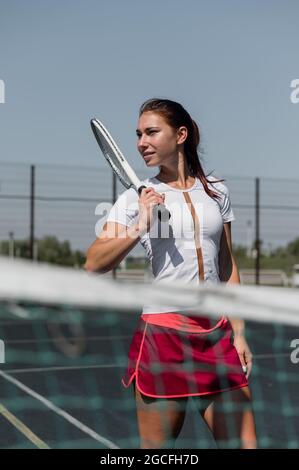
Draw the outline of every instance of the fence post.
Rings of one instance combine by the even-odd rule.
[[[29,249],[30,259],[33,260],[34,258],[34,244],[35,222],[35,165],[31,165],[30,168],[30,232],[29,245]]]
[[[255,178],[255,284],[258,285],[260,284],[260,178],[256,177],[258,178]]]

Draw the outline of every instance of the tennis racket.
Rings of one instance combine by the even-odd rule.
[[[142,191],[146,186],[142,184],[129,164],[126,160],[121,151],[103,124],[99,120],[95,118],[91,120],[91,128],[104,156],[123,185],[124,187],[128,189],[132,187],[140,195]],[[159,220],[163,222],[168,221],[171,216],[169,212],[163,204],[157,204],[157,212]]]

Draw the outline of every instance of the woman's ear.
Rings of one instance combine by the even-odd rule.
[[[188,131],[186,127],[185,126],[181,126],[178,130],[177,133],[178,137],[177,144],[183,144],[186,140],[188,135]]]

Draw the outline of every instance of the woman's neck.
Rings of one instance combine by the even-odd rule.
[[[160,173],[155,177],[162,182],[179,189],[187,189],[194,185],[195,179],[190,173],[185,159],[181,159],[175,167],[170,167],[160,166]]]

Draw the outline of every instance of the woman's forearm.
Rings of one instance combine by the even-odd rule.
[[[245,323],[243,319],[232,317],[228,317],[233,330],[234,336],[234,337],[241,336],[245,336]]]
[[[88,271],[99,272],[103,273],[109,271],[118,265],[122,260],[134,247],[138,243],[140,235],[139,227],[137,224],[130,227],[124,232],[122,232],[121,236],[96,240],[88,250],[85,268]]]
[[[239,318],[233,317],[228,317],[232,327],[235,338],[237,336],[244,336],[245,334],[245,324],[244,320]],[[228,277],[227,284],[240,284],[240,277],[237,265],[234,259],[232,259],[232,267],[230,275]]]

